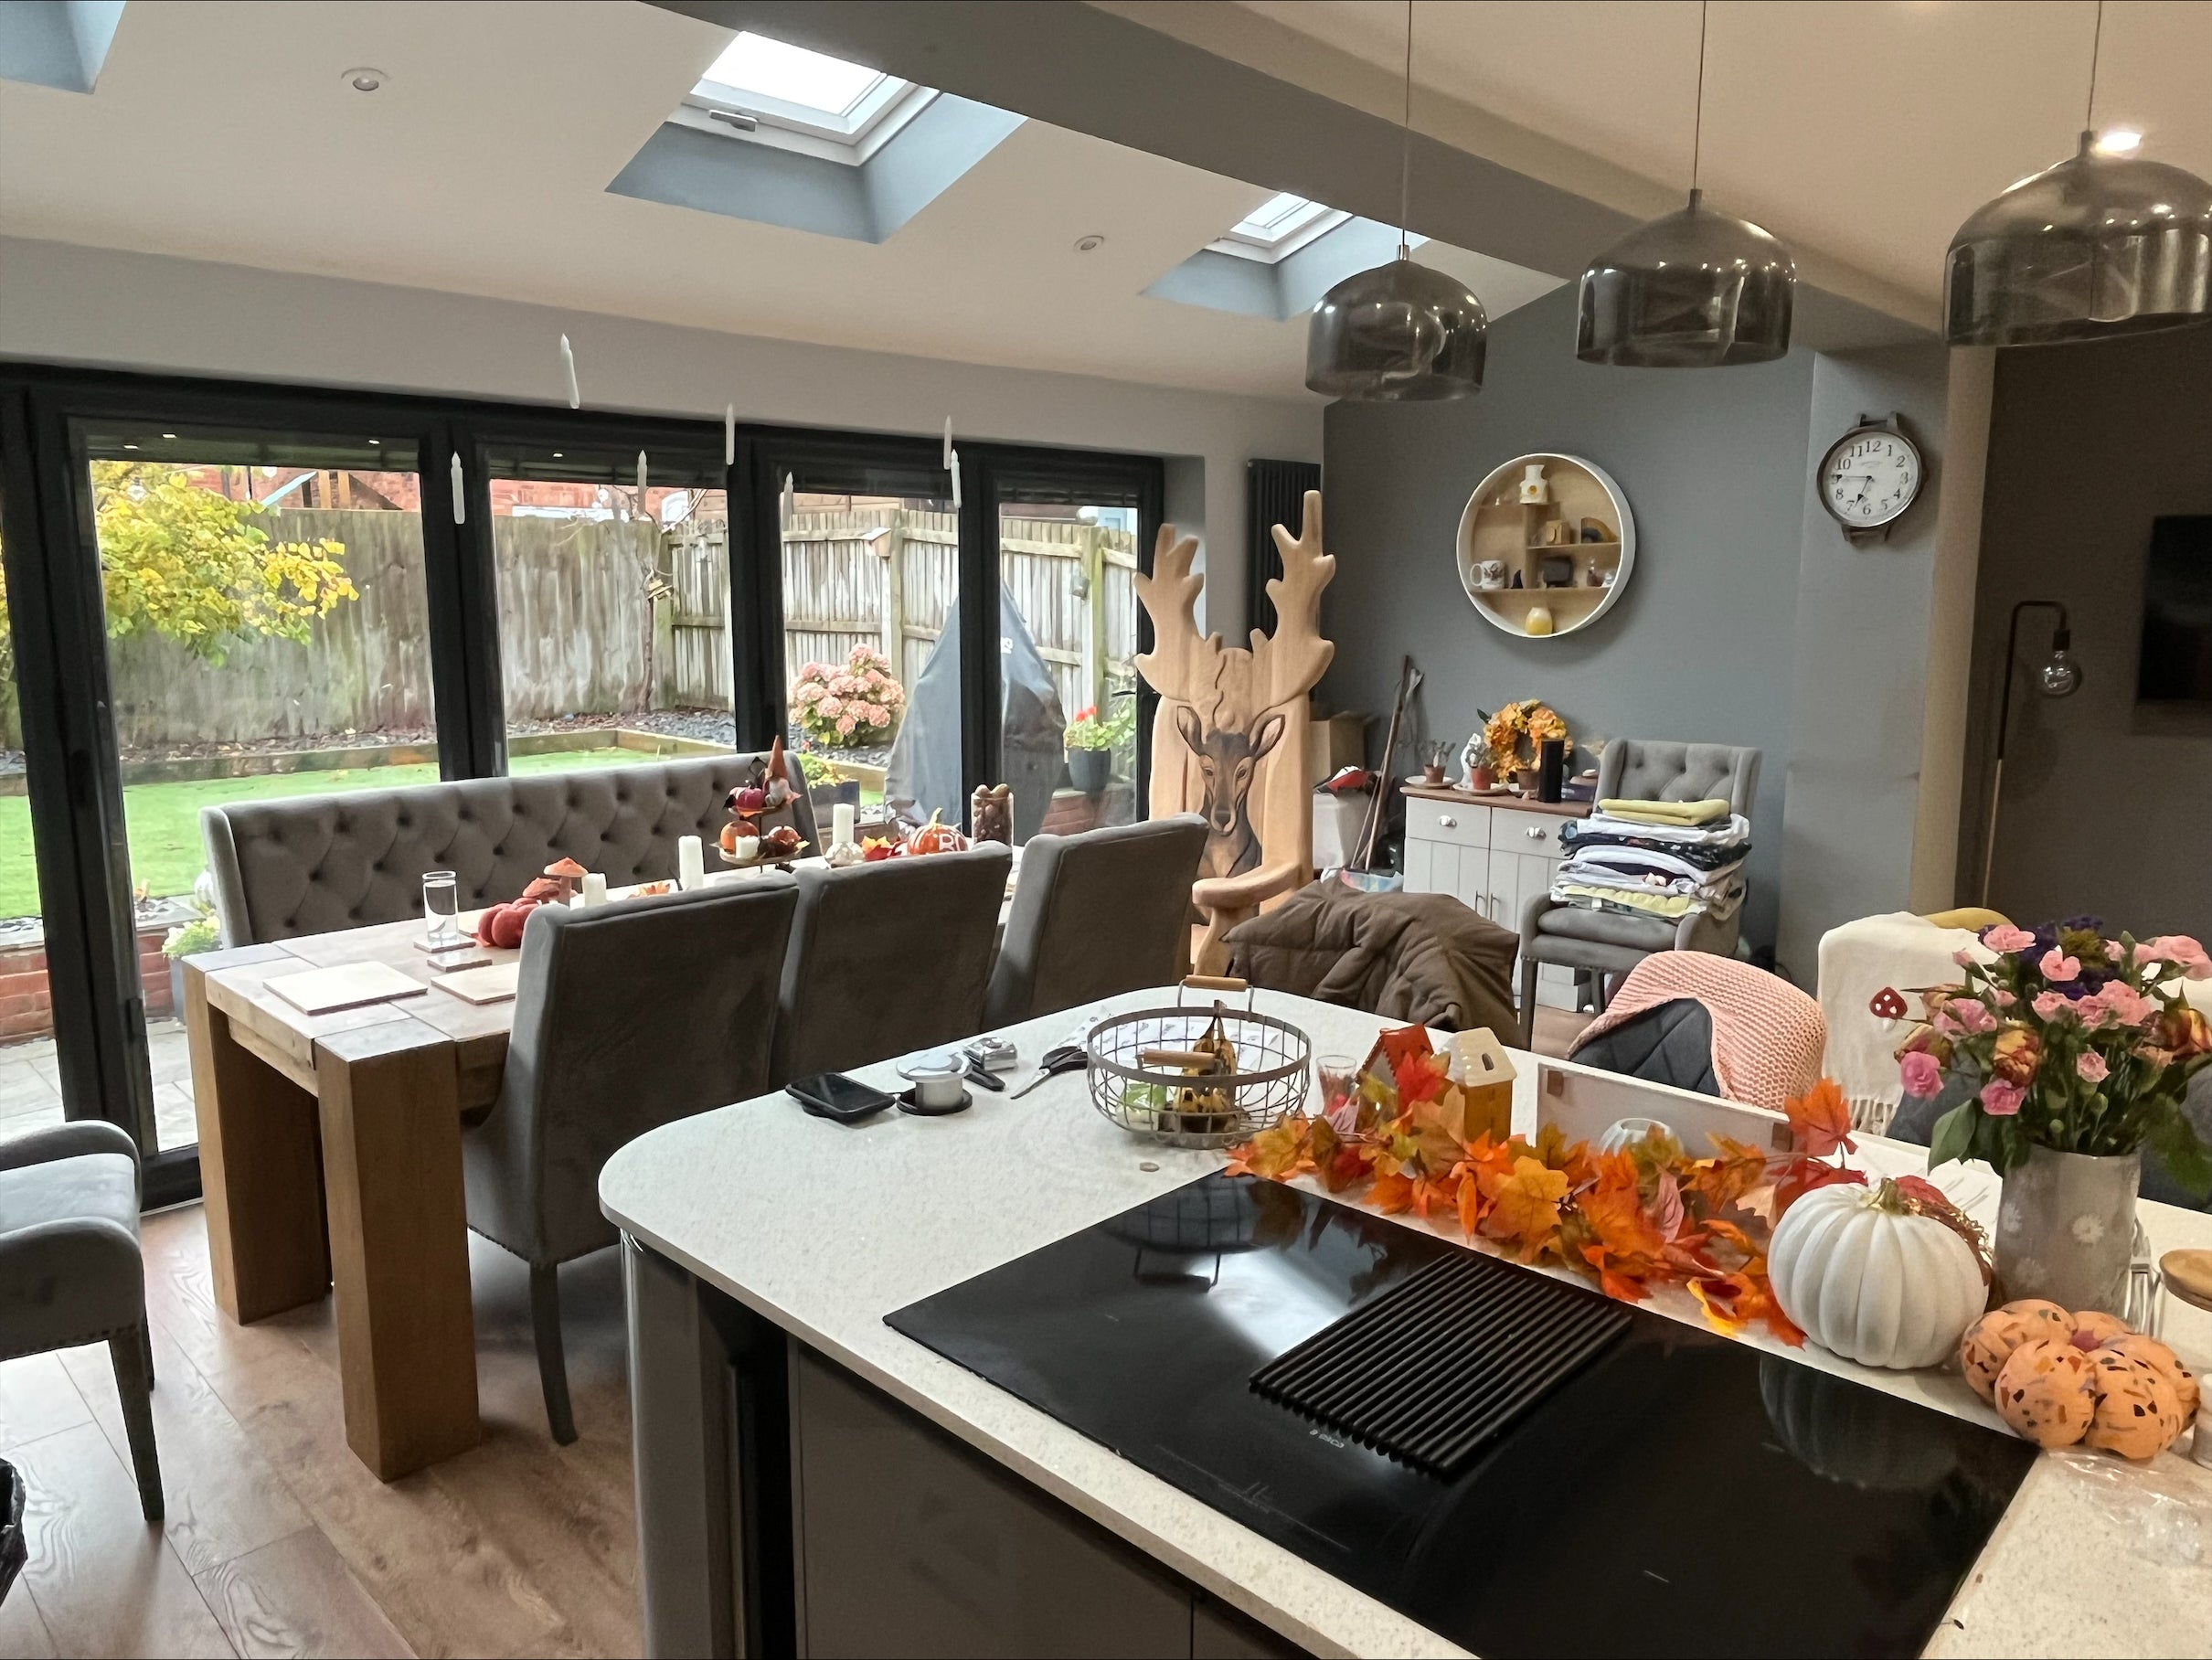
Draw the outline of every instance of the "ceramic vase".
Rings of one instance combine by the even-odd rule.
[[[2004,1176],[1994,1246],[1994,1269],[2005,1300],[2041,1297],[2071,1311],[2100,1310],[2120,1315],[2125,1306],[2141,1171],[2141,1153],[2106,1156],[2075,1154],[2032,1144],[2027,1161]]]

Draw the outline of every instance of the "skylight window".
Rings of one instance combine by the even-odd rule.
[[[686,99],[678,121],[765,144],[853,164],[861,163],[935,96],[933,91],[881,71],[744,30],[720,53]]]
[[[1276,262],[1347,221],[1350,214],[1287,192],[1272,196],[1211,246],[1218,251],[1268,263]]]

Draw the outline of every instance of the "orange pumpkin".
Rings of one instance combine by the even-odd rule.
[[[1965,1334],[1962,1341],[1960,1359],[1962,1375],[1971,1388],[1984,1400],[1992,1400],[1999,1375],[2013,1354],[2026,1342],[2043,1338],[2068,1339],[2075,1330],[2073,1317],[2057,1304],[2046,1301],[2030,1299],[2009,1303],[1983,1315]]]
[[[930,822],[915,830],[905,840],[905,851],[910,855],[927,855],[964,850],[968,845],[968,838],[956,828],[941,823],[941,810],[932,811]]]
[[[1994,1402],[2000,1415],[2015,1432],[2048,1450],[2079,1442],[2094,1420],[2097,1402],[2097,1368],[2087,1355],[2064,1339],[2035,1337],[2018,1346],[2005,1362],[1997,1381]]]
[[[2097,1310],[2078,1311],[2071,1315],[2077,1346],[2094,1347],[2114,1338],[2130,1335],[2130,1329],[2125,1323],[2111,1314]]]
[[[2095,1407],[2092,1419],[2082,1438],[2086,1445],[2111,1451],[2136,1461],[2150,1460],[2178,1438],[2185,1425],[2174,1386],[2155,1369],[2128,1356],[2108,1349],[2099,1349],[2091,1357],[2095,1374]]]
[[[2203,1399],[2199,1380],[2165,1345],[2151,1337],[2128,1333],[2101,1345],[2104,1349],[2125,1356],[2163,1375],[2175,1389],[2178,1407],[2185,1423],[2194,1418]]]

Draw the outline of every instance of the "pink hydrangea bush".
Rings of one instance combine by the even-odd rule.
[[[1962,982],[1920,992],[1925,1012],[1898,1051],[1901,1082],[1908,1094],[1929,1098],[1954,1080],[1964,1083],[1969,1098],[1937,1121],[1931,1136],[1930,1164],[1979,1156],[2004,1172],[2026,1161],[2031,1145],[2099,1155],[2124,1155],[2148,1145],[2184,1187],[2212,1192],[2212,1157],[2196,1136],[2182,1104],[2191,1075],[2212,1060],[2212,1024],[2183,994],[2185,981],[2212,979],[2212,959],[2193,938],[2171,935],[2138,942],[2124,932],[2108,939],[2097,919],[2079,918],[2031,931],[2003,924],[1982,931],[1981,942],[1995,960],[1963,962]]]
[[[842,667],[815,662],[803,665],[790,691],[791,711],[807,735],[826,747],[882,746],[890,740],[907,699],[904,691],[893,675],[890,661],[880,652],[865,645],[854,647]]]

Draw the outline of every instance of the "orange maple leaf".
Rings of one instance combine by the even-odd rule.
[[[1768,1160],[1761,1151],[1715,1133],[1710,1139],[1719,1156],[1696,1161],[1683,1185],[1686,1191],[1701,1199],[1707,1216],[1720,1213],[1764,1181]]]
[[[1369,1197],[1378,1211],[1386,1215],[1400,1213],[1411,1208],[1414,1198],[1412,1180],[1393,1168],[1377,1175]]]
[[[1777,1226],[1789,1207],[1804,1195],[1819,1187],[1842,1183],[1866,1184],[1867,1178],[1863,1171],[1823,1162],[1817,1158],[1799,1156],[1783,1166],[1777,1177],[1771,1219]]]
[[[1822,1159],[1837,1149],[1856,1150],[1850,1136],[1850,1110],[1840,1085],[1834,1080],[1823,1076],[1803,1097],[1785,1100],[1785,1112],[1798,1153]]]
[[[1596,1155],[1597,1185],[1580,1193],[1575,1201],[1608,1253],[1618,1256],[1656,1257],[1666,1241],[1643,1207],[1634,1161],[1625,1153]]]
[[[1258,1133],[1251,1141],[1231,1150],[1226,1175],[1251,1175],[1281,1181],[1315,1166],[1308,1139],[1309,1120],[1294,1112],[1271,1128]]]
[[[1401,1112],[1409,1115],[1414,1107],[1434,1100],[1441,1094],[1446,1080],[1447,1060],[1430,1051],[1407,1055],[1397,1061],[1394,1073],[1399,1094]]]
[[[1569,1189],[1569,1179],[1564,1172],[1548,1168],[1536,1157],[1517,1157],[1510,1174],[1494,1179],[1491,1208],[1481,1227],[1487,1236],[1520,1245],[1523,1261],[1533,1261],[1552,1240],[1560,1222],[1559,1208]]]

